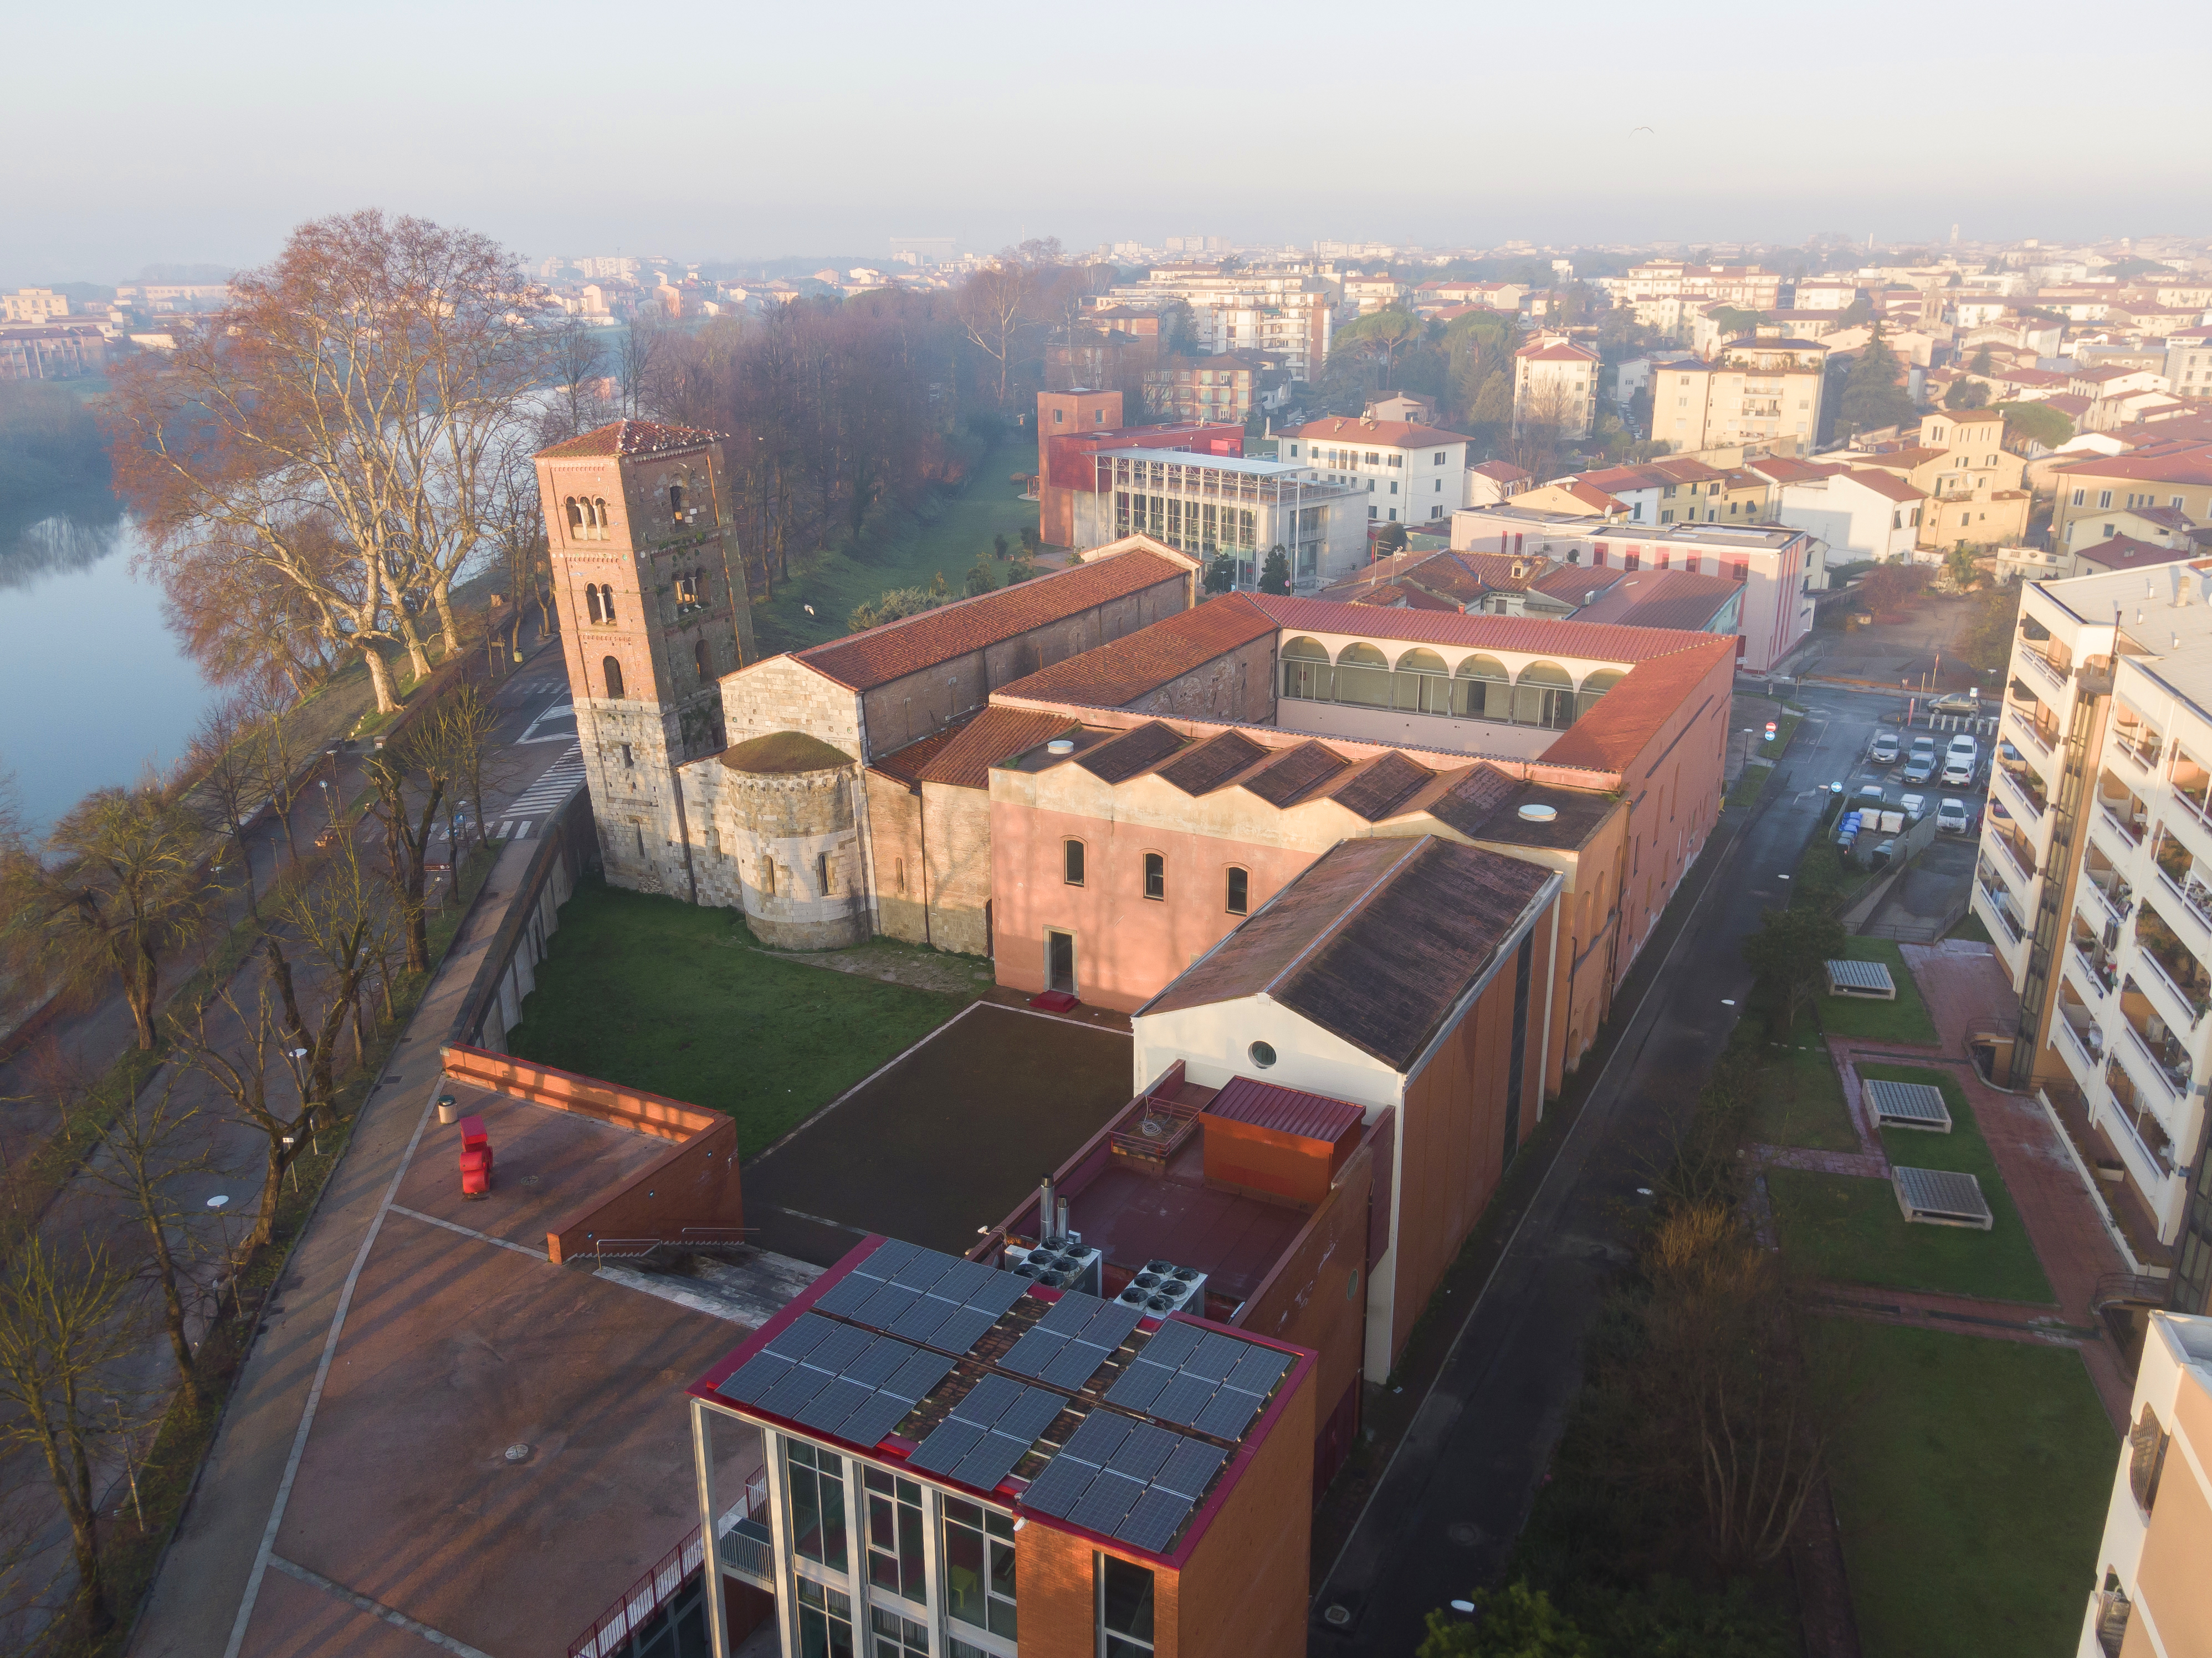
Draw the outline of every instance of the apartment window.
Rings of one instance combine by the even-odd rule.
[[[2100,509],[2108,509],[2112,506],[2113,491],[2105,490],[2100,492],[2099,501]]]
[[[1012,1641],[1018,1637],[1016,1589],[1016,1549],[1011,1518],[947,1495],[943,1503],[945,1608],[950,1619]]]
[[[1064,863],[1064,884],[1079,887],[1085,885],[1085,844],[1079,840],[1069,839],[1063,842]]]
[[[1434,452],[1432,459],[1432,465],[1441,465],[1444,464],[1446,458],[1446,452],[1442,451]]]
[[[1592,550],[1592,568],[1606,568],[1609,560],[1609,552],[1607,544],[1598,543],[1594,544]]]
[[[1368,509],[1369,517],[1371,521],[1378,517],[1378,508],[1370,505]]]
[[[871,1585],[916,1602],[927,1603],[921,1488],[917,1483],[870,1467],[864,1473],[868,1523],[867,1540],[869,1579]]]
[[[854,1658],[850,1598],[844,1594],[802,1576],[797,1579],[797,1618],[801,1650],[809,1655],[823,1655],[823,1658]]]
[[[1142,1658],[1154,1651],[1154,1575],[1150,1570],[1103,1553],[1094,1554],[1098,1658]]]
[[[839,1572],[847,1570],[846,1517],[842,1461],[838,1456],[800,1440],[785,1439],[793,1546],[799,1557]]]
[[[1143,872],[1143,896],[1149,900],[1164,900],[1165,896],[1164,886],[1164,862],[1163,855],[1156,853],[1144,853]]]
[[[1435,479],[1433,483],[1433,489],[1432,493],[1441,493],[1442,486],[1442,479]]]
[[[2085,505],[2086,500],[2086,490],[2082,489],[2077,489],[2072,492],[2071,504],[2077,507]]]
[[[1242,867],[1231,866],[1226,872],[1225,909],[1227,914],[1242,916],[1249,913],[1249,872]]]
[[[1055,424],[1064,423],[1064,413],[1062,410],[1055,408],[1053,412],[1054,421]]]
[[[905,1617],[893,1608],[881,1606],[871,1606],[871,1626],[874,1636],[873,1658],[929,1658],[929,1628]]]

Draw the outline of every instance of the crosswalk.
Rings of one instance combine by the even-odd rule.
[[[512,683],[506,689],[511,694],[524,697],[550,695],[568,689],[568,683],[564,675],[549,677],[537,677]]]
[[[572,744],[547,770],[507,807],[496,831],[501,840],[527,839],[533,835],[538,823],[558,811],[585,781],[585,768],[579,744]]]

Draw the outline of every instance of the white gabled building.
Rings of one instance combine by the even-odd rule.
[[[1280,433],[1282,459],[1316,469],[1327,482],[1364,489],[1369,496],[1367,518],[1373,522],[1444,523],[1456,509],[1474,504],[1468,437],[1420,423],[1367,418],[1329,417]]]

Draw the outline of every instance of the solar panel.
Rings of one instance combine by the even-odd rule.
[[[1028,1449],[1027,1444],[994,1433],[987,1436],[949,1473],[952,1479],[981,1491],[991,1491],[1007,1477]]]
[[[830,1333],[841,1327],[811,1312],[803,1315],[780,1332],[765,1345],[763,1351],[795,1361],[803,1357]]]
[[[849,1317],[882,1287],[881,1281],[873,1278],[862,1276],[857,1272],[854,1274],[841,1279],[818,1297],[814,1305],[817,1309]]]
[[[1194,1352],[1184,1360],[1181,1369],[1218,1382],[1225,1378],[1249,1345],[1225,1334],[1212,1333],[1206,1335]]]
[[[879,1289],[850,1316],[856,1321],[879,1330],[887,1330],[918,1298],[918,1293],[903,1286],[886,1284]]]
[[[951,1418],[988,1429],[1007,1409],[1028,1390],[1009,1378],[988,1374],[979,1380],[951,1409]]]
[[[876,1396],[873,1388],[841,1376],[832,1376],[827,1386],[798,1412],[796,1419],[803,1424],[825,1433],[835,1433],[854,1412]]]
[[[1071,1341],[1044,1368],[1041,1374],[1042,1381],[1073,1391],[1080,1389],[1103,1364],[1107,1356],[1106,1350],[1083,1342]]]
[[[1129,1418],[1113,1412],[1095,1411],[1086,1416],[1067,1442],[1060,1455],[1073,1458],[1103,1467],[1110,1462],[1113,1455],[1136,1424]]]
[[[1211,1380],[1179,1372],[1153,1402],[1149,1414],[1164,1420],[1186,1425],[1193,1424],[1213,1396],[1218,1384]]]
[[[794,1368],[759,1400],[759,1408],[774,1414],[795,1419],[799,1410],[827,1385],[830,1379],[826,1373],[801,1366]]]
[[[1189,1499],[1155,1486],[1147,1489],[1115,1531],[1116,1539],[1155,1553],[1164,1552],[1193,1507]]]
[[[929,1344],[952,1352],[965,1354],[991,1329],[1000,1315],[981,1309],[963,1305],[951,1312],[937,1328]]]
[[[1103,1304],[1092,1315],[1081,1334],[1080,1339],[1111,1351],[1118,1347],[1136,1327],[1143,1315],[1140,1309],[1118,1302],[1109,1302]]]
[[[1218,1448],[1195,1439],[1182,1438],[1161,1469],[1152,1479],[1153,1488],[1175,1491],[1194,1502],[1202,1497],[1208,1484],[1226,1460],[1226,1454]]]
[[[1109,1536],[1146,1491],[1143,1483],[1116,1473],[1109,1469],[1100,1473],[1066,1517],[1073,1523]]]
[[[1055,1458],[1028,1487],[1022,1498],[1024,1505],[1055,1518],[1065,1518],[1074,1506],[1080,1501],[1100,1471],[1093,1466],[1063,1455]]]
[[[917,1298],[889,1327],[891,1333],[916,1343],[931,1344],[939,1328],[947,1321],[954,1309],[949,1303],[933,1298]]]
[[[1874,1105],[1878,1121],[1882,1126],[1902,1127],[1945,1133],[1952,1131],[1952,1120],[1941,1089],[1925,1084],[1904,1083],[1881,1079],[1866,1079],[1863,1084],[1868,1101]]]
[[[764,1351],[756,1355],[718,1386],[717,1392],[740,1403],[756,1403],[787,1376],[793,1367],[791,1362]]]
[[[1000,1368],[1029,1376],[1039,1375],[1060,1352],[1065,1345],[1065,1338],[1038,1327],[1027,1333],[999,1363]]]
[[[880,1278],[889,1279],[903,1266],[925,1252],[918,1246],[899,1240],[887,1240],[856,1270]]]
[[[940,1253],[924,1249],[917,1251],[916,1255],[891,1274],[891,1282],[921,1291],[926,1291],[943,1278],[957,1259]]]
[[[965,1303],[969,1297],[988,1282],[993,1270],[979,1262],[956,1259],[932,1289],[931,1293],[960,1303]]]
[[[1192,1424],[1200,1431],[1224,1439],[1237,1439],[1258,1410],[1260,1401],[1255,1396],[1240,1390],[1224,1388],[1200,1412]]]
[[[1290,1356],[1269,1348],[1246,1343],[1244,1351],[1227,1379],[1225,1384],[1266,1398],[1291,1363]]]
[[[894,1374],[916,1351],[907,1344],[887,1337],[878,1336],[862,1353],[844,1367],[844,1374],[850,1378],[872,1387],[878,1386]]]
[[[1066,1291],[1044,1312],[1034,1328],[1071,1338],[1079,1333],[1102,1302],[1080,1291]]]
[[[873,1447],[903,1419],[912,1408],[914,1402],[878,1391],[837,1430],[839,1436],[864,1446]]]
[[[1027,1448],[1060,1415],[1068,1402],[1060,1395],[1046,1388],[1026,1388],[1018,1400],[993,1425],[994,1433],[1015,1439]]]
[[[905,1362],[894,1375],[880,1384],[880,1391],[913,1401],[919,1401],[951,1370],[951,1362],[939,1355],[917,1351],[914,1357]]]
[[[1131,1364],[1105,1393],[1104,1397],[1110,1403],[1126,1409],[1148,1412],[1159,1394],[1176,1375],[1172,1370],[1140,1361]]]
[[[843,1325],[831,1325],[826,1333],[807,1352],[802,1363],[836,1376],[847,1373],[850,1364],[872,1346],[876,1338],[868,1332]]]
[[[1179,1442],[1179,1436],[1151,1423],[1137,1423],[1113,1455],[1109,1466],[1115,1471],[1140,1481],[1150,1480]]]
[[[1145,1360],[1173,1370],[1198,1345],[1206,1333],[1188,1323],[1171,1321],[1153,1333],[1139,1356]]]
[[[933,1473],[947,1473],[987,1436],[984,1430],[969,1424],[947,1420],[930,1433],[908,1459],[910,1465]]]
[[[993,1272],[986,1283],[969,1293],[964,1299],[968,1306],[990,1313],[994,1321],[1025,1294],[1030,1281],[1008,1272]]]

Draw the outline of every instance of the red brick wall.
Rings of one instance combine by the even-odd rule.
[[[1312,1456],[1316,1424],[1316,1370],[1304,1373],[1222,1507],[1213,1514],[1179,1575],[1160,1574],[1158,1590],[1160,1658],[1300,1658],[1305,1652],[1312,1510]]]
[[[686,1227],[720,1229],[734,1233],[743,1229],[743,1210],[735,1123],[725,1118],[719,1125],[676,1147],[618,1187],[577,1212],[547,1235],[549,1257],[555,1264],[592,1253],[595,1244],[611,1244],[617,1239],[656,1239],[671,1242],[684,1242]]]

